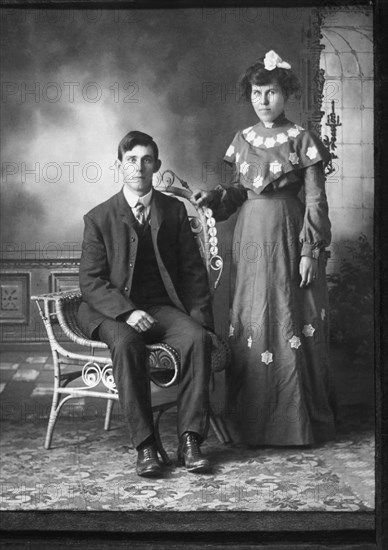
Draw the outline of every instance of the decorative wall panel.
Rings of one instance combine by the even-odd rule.
[[[28,324],[29,320],[30,292],[30,273],[5,272],[0,275],[0,323],[24,324]]]
[[[55,271],[50,273],[49,280],[49,286],[50,292],[57,292],[71,290],[75,289],[79,287],[79,282],[78,269],[70,269],[66,271]]]
[[[79,258],[65,258],[38,260],[22,258],[16,259],[2,259],[2,270],[0,274],[0,341],[4,344],[26,345],[47,343],[47,335],[36,305],[31,299],[33,295],[56,291],[68,290],[79,286],[78,279]]]

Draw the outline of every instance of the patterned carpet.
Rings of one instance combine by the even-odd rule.
[[[212,432],[202,449],[214,462],[213,473],[205,475],[190,474],[175,465],[166,468],[166,477],[162,479],[142,479],[137,476],[134,467],[137,453],[125,444],[126,436],[123,425],[115,421],[116,427],[105,433],[102,427],[102,419],[90,420],[62,417],[56,429],[53,448],[47,451],[43,449],[46,421],[20,423],[4,422],[2,432],[2,509],[23,510],[152,510],[197,511],[211,510],[258,511],[262,510],[285,511],[365,511],[374,509],[374,441],[370,423],[351,427],[347,425],[344,433],[340,433],[336,441],[316,449],[281,448],[264,448],[260,450],[248,450],[241,447],[221,445]],[[175,459],[176,442],[175,431],[175,413],[167,412],[163,421],[162,432],[164,444],[171,458]]]
[[[340,368],[336,369],[337,385],[341,395],[340,422],[336,440],[315,448],[273,448],[249,449],[235,445],[222,446],[211,429],[202,451],[211,458],[214,465],[212,473],[205,475],[191,474],[174,464],[165,468],[165,477],[161,479],[140,479],[135,472],[136,452],[129,447],[127,435],[118,408],[114,408],[112,429],[106,433],[103,429],[104,406],[93,398],[72,400],[64,407],[55,429],[52,450],[45,450],[43,446],[51,400],[53,371],[50,356],[30,353],[3,353],[0,370],[1,416],[2,420],[1,453],[2,510],[97,510],[224,511],[369,511],[374,509],[374,457],[373,380],[363,372],[341,362]],[[166,449],[174,462],[177,447],[175,411],[171,410],[164,415],[161,425],[161,435]],[[169,400],[175,389],[163,390],[153,387],[153,401]],[[222,373],[211,399],[222,409]]]

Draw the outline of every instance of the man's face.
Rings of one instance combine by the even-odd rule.
[[[153,150],[151,146],[136,145],[133,149],[125,152],[121,162],[119,162],[120,169],[123,175],[124,184],[130,191],[139,196],[142,196],[148,193],[152,187],[152,176],[159,170],[161,163],[160,161],[155,159]]]

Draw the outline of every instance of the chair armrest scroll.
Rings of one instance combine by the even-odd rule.
[[[108,349],[105,343],[88,339],[79,325],[77,315],[78,310],[82,300],[82,294],[79,288],[75,289],[32,296],[31,299],[35,300],[42,316],[43,320],[48,319],[51,321],[49,310],[51,304],[54,309],[53,313],[56,317],[63,332],[69,339],[79,345],[95,348]],[[39,304],[43,301],[44,309],[44,315]]]

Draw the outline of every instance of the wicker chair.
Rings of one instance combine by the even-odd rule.
[[[80,289],[66,291],[32,296],[37,305],[46,330],[53,357],[54,369],[54,389],[53,398],[45,442],[45,449],[50,448],[57,419],[62,407],[68,400],[81,397],[95,397],[107,400],[104,429],[109,430],[113,405],[119,398],[113,377],[112,364],[106,343],[89,340],[79,327],[77,314],[82,298]],[[217,231],[211,209],[194,206],[194,214],[189,219],[208,272],[213,293],[219,284],[224,262],[218,253]],[[148,355],[147,364],[150,380],[159,387],[166,388],[178,383],[179,379],[180,362],[179,355],[175,349],[163,342],[147,346]],[[192,193],[187,183],[179,178],[171,171],[167,169],[156,187],[162,191],[190,201]],[[221,337],[213,336],[212,373],[222,371],[230,359],[229,345]],[[159,425],[162,414],[167,410],[176,405],[176,399],[170,400],[164,403],[153,405],[152,409],[156,416],[154,423],[156,441],[159,453],[166,465],[171,463],[160,439]],[[210,409],[210,423],[221,443],[226,443],[230,441],[227,431],[221,420]],[[66,350],[63,340],[63,334],[70,342],[81,346],[81,351],[74,351],[74,345]],[[71,382],[81,378],[80,386],[68,386]],[[181,188],[173,185],[176,179],[180,181]],[[212,282],[212,274],[217,274],[216,280]],[[67,367],[78,367],[78,369],[69,371]]]

